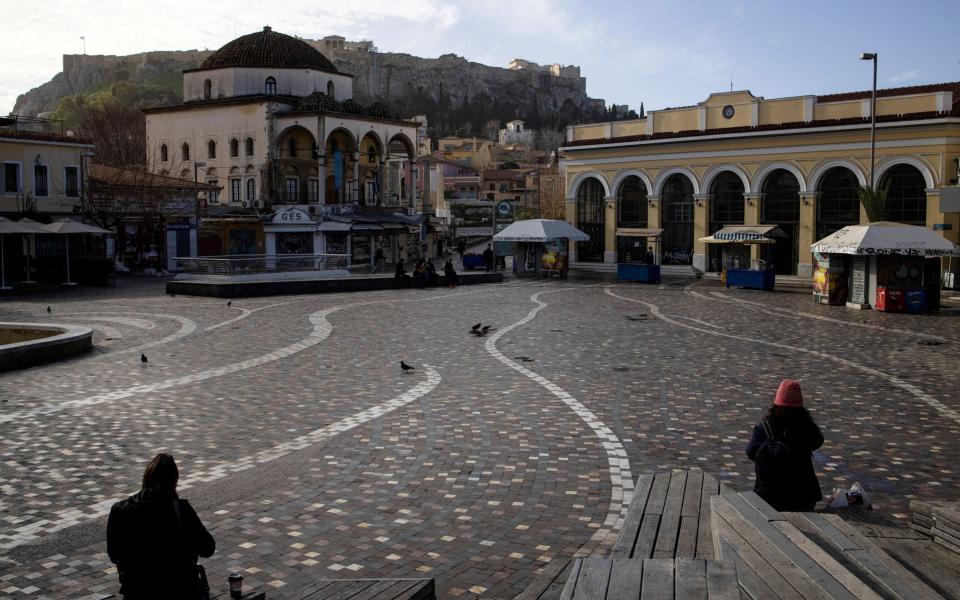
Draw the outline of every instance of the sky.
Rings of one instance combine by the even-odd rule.
[[[870,89],[871,65],[858,59],[860,52],[878,52],[878,88],[960,80],[960,46],[956,45],[957,0],[928,1],[846,0],[732,0],[614,1],[514,0],[453,1],[449,0],[291,0],[250,3],[184,0],[166,0],[161,3],[138,0],[43,0],[42,10],[25,10],[11,0],[0,0],[4,23],[0,29],[0,115],[11,111],[18,95],[49,80],[62,69],[62,54],[71,54],[86,53],[123,55],[150,50],[216,49],[238,36],[270,26],[276,31],[313,39],[336,33],[350,39],[372,39],[382,52],[403,52],[430,58],[451,52],[483,64],[505,67],[513,57],[545,64],[580,65],[589,96],[648,110],[693,104],[720,90],[745,89],[767,98]]]

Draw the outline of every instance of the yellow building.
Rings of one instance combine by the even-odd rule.
[[[697,105],[648,112],[642,119],[569,126],[561,157],[566,176],[566,219],[592,236],[590,242],[578,243],[573,260],[584,263],[617,261],[615,232],[618,227],[663,227],[662,258],[663,265],[691,266],[707,271],[719,269],[719,257],[698,240],[729,224],[775,224],[789,235],[776,244],[774,261],[778,273],[811,275],[810,244],[844,226],[867,221],[858,200],[857,187],[870,183],[870,91],[771,99],[754,96],[748,90],[713,94]],[[955,195],[960,158],[960,82],[877,90],[874,180],[888,191],[888,219],[931,227],[956,242],[960,221]]]
[[[485,169],[489,167],[492,161],[493,143],[488,140],[476,138],[469,138],[447,137],[438,140],[438,153],[442,158],[470,166],[477,169]]]

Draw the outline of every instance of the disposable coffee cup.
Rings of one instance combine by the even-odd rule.
[[[231,573],[228,577],[230,593],[231,598],[241,598],[242,594],[242,588],[243,576],[238,573]]]

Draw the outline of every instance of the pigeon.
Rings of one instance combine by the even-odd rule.
[[[52,313],[52,310],[50,306],[47,306],[46,311],[48,314]]]
[[[140,360],[142,365],[147,365],[148,361],[148,360],[147,356],[143,353],[141,353],[141,355]]]
[[[482,323],[476,323],[478,324],[473,325],[471,329],[472,332],[475,332],[481,328]]]
[[[171,293],[168,295],[172,298],[175,297],[175,294]]]
[[[403,372],[405,373],[412,370],[415,370],[415,368],[408,365],[403,361],[401,359],[400,365]]]
[[[481,335],[486,335],[492,328],[493,327],[489,325],[485,325],[481,330],[480,329]]]
[[[232,300],[229,300],[226,305],[227,307],[228,305],[228,307],[232,305]]]

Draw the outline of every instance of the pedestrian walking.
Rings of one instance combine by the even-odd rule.
[[[449,289],[458,286],[458,275],[455,269],[451,259],[448,258],[444,265],[444,272]]]
[[[375,252],[374,257],[374,264],[373,273],[383,272],[385,260],[384,253],[382,247],[378,247]]]
[[[397,281],[405,286],[409,284],[410,277],[406,274],[404,261],[402,258],[398,258],[395,268],[395,278]]]
[[[488,244],[482,255],[485,267],[488,272],[493,270],[494,264],[494,254],[490,244]]]
[[[812,511],[816,503],[823,498],[812,460],[812,452],[820,448],[824,441],[822,433],[804,406],[800,383],[787,378],[781,382],[772,406],[753,430],[752,438],[746,449],[747,456],[755,463],[755,492],[778,511]]]
[[[466,245],[465,241],[461,239],[457,243],[457,250],[459,254],[461,261],[461,265],[463,260],[466,249]]]
[[[174,458],[169,454],[158,454],[150,461],[144,472],[141,491],[112,506],[107,527],[107,549],[110,560],[116,565],[120,583],[120,593],[125,600],[197,599],[210,598],[204,570],[197,563],[198,557],[211,557],[215,550],[215,542],[188,501],[178,497],[176,490],[179,474]]]

